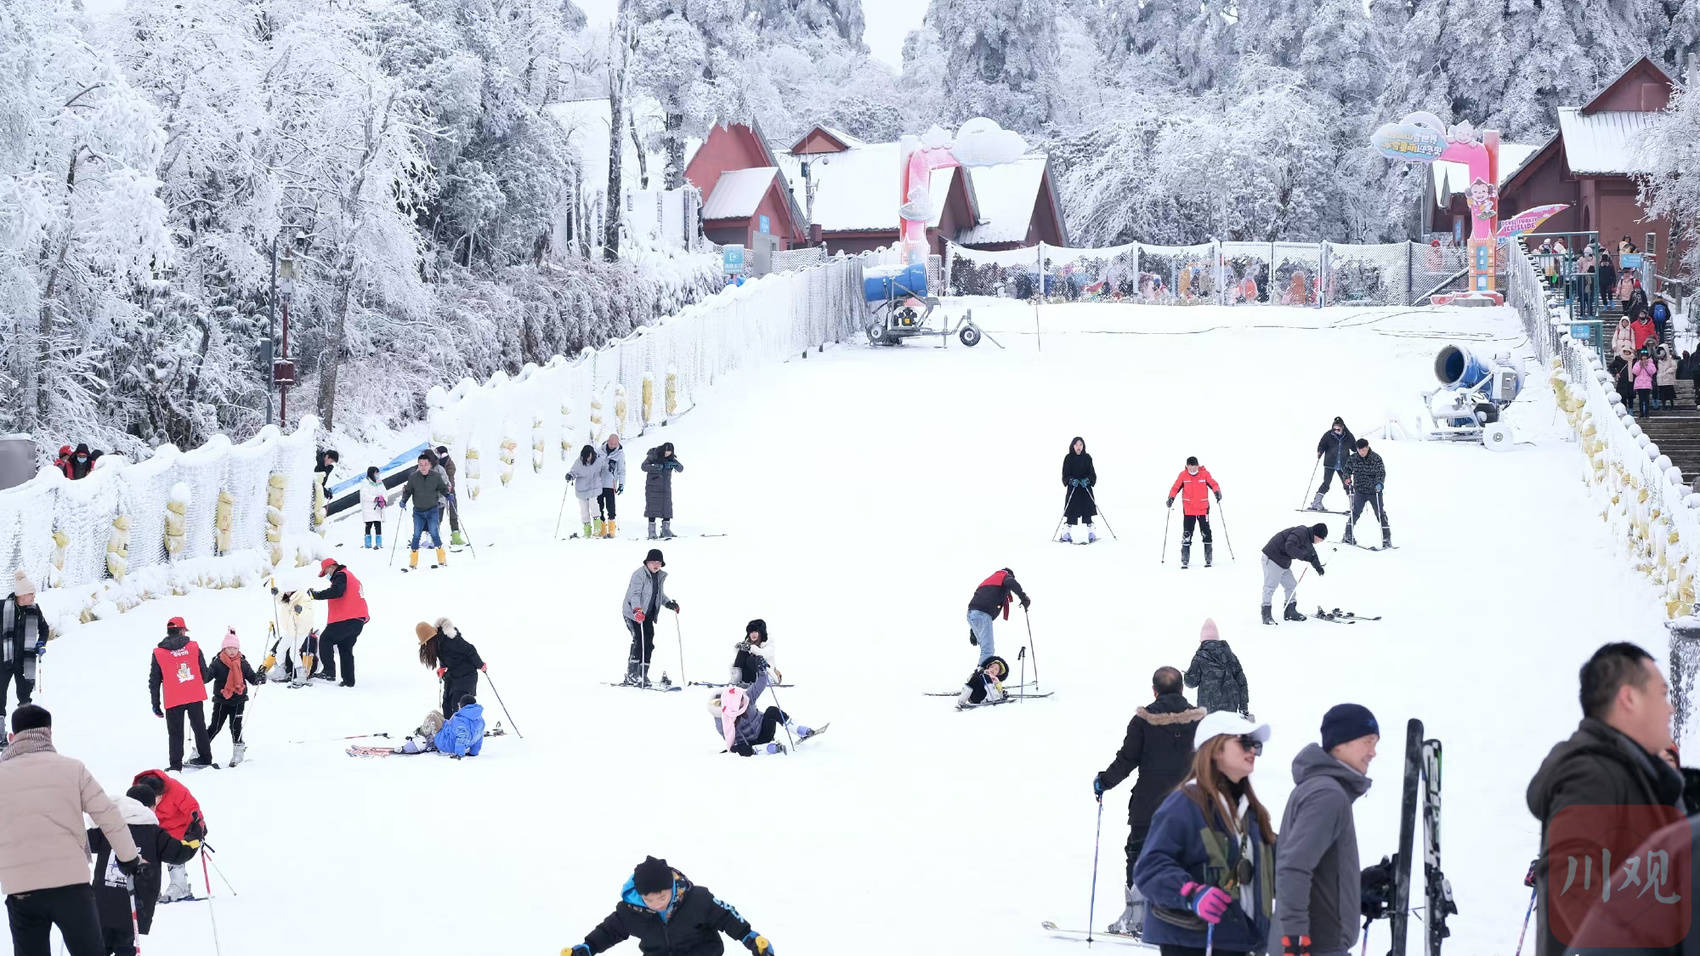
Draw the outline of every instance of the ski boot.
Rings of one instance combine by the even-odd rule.
[[[373,537],[370,533],[366,533],[363,538],[363,549],[372,549],[373,545]]]
[[[1127,936],[1137,940],[1141,937],[1143,928],[1145,900],[1132,885],[1125,887],[1126,907],[1120,917],[1107,927],[1107,932],[1113,935]]]
[[[1303,621],[1307,619],[1305,615],[1298,611],[1296,607],[1296,602],[1289,601],[1285,608],[1283,619],[1289,621]]]
[[[783,744],[775,743],[770,743],[765,746],[765,753],[771,755],[787,753],[787,749]]]
[[[447,562],[446,557],[446,550],[440,547],[436,549],[437,565],[435,566],[446,566]]]
[[[1058,540],[1062,543],[1073,543],[1072,533],[1071,529],[1063,532],[1062,537]]]
[[[374,537],[374,550],[382,550],[382,536],[381,533]]]
[[[212,761],[211,756],[206,757],[196,757],[185,762],[185,769],[189,771],[207,769],[218,769],[219,765]]]
[[[815,731],[814,729],[805,725],[801,725],[788,720],[785,726],[795,735],[798,740],[802,740],[814,735]]]
[[[670,530],[670,519],[662,519],[661,528],[660,539],[672,539],[676,537]]]
[[[1348,545],[1356,545],[1357,543],[1352,528],[1348,526],[1341,540],[1342,543]]]
[[[1180,565],[1183,570],[1189,568],[1191,545],[1190,540],[1184,538],[1181,545],[1180,553],[1181,561]]]
[[[655,525],[653,520],[651,520],[648,525],[648,529],[647,538],[650,540],[656,540],[658,537]]]
[[[167,885],[160,894],[159,901],[166,903],[194,899],[193,895],[188,883],[186,867],[184,864],[168,864],[169,880]]]
[[[1204,550],[1205,566],[1208,568],[1213,566],[1213,544],[1210,542],[1205,542],[1203,546]]]
[[[235,767],[242,763],[245,759],[245,743],[238,743],[233,744],[232,756],[229,762],[229,767]]]
[[[1317,511],[1323,510],[1323,492],[1317,491],[1308,510]]]
[[[468,544],[461,531],[457,529],[452,531],[450,545],[454,547],[464,547]]]
[[[665,671],[656,685],[664,688],[672,687],[672,682]]]
[[[1276,623],[1272,616],[1271,609],[1271,605],[1265,603],[1261,608],[1261,615],[1262,623],[1266,625],[1275,625]]]
[[[581,537],[588,538],[592,536],[592,523],[587,522],[582,525],[582,530]]]
[[[1087,529],[1088,535],[1087,544],[1094,543],[1098,540],[1098,536],[1096,535],[1094,526],[1090,523],[1087,523]]]
[[[410,550],[409,559],[409,570],[417,569],[419,560],[419,552],[416,550]]]
[[[616,520],[611,518],[605,521],[603,526],[604,530],[603,537],[611,539],[616,537]]]
[[[1391,548],[1391,536],[1390,529],[1383,527],[1382,546],[1384,549]]]

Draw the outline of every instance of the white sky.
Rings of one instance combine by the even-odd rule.
[[[862,0],[867,25],[864,38],[873,55],[896,69],[901,69],[901,49],[905,37],[910,31],[920,28],[927,4],[916,0]],[[605,24],[611,21],[617,0],[576,0],[593,23]],[[123,9],[124,0],[83,0],[90,13],[98,15]]]

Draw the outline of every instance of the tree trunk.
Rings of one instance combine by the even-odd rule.
[[[327,343],[321,358],[318,397],[318,410],[325,432],[333,430],[338,375],[345,339],[346,320],[355,278],[355,265],[351,255],[346,257],[338,271],[330,326],[327,332]]]
[[[640,189],[648,189],[649,183],[647,169],[647,157],[635,125],[635,111],[628,114],[629,132],[634,149],[634,155],[638,164]]]
[[[684,186],[685,148],[684,124],[685,118],[683,114],[669,112],[665,118],[664,142],[667,158],[667,167],[665,172],[664,189],[675,189]]]
[[[603,258],[611,263],[619,258],[619,218],[622,173],[621,166],[622,149],[619,131],[623,124],[623,102],[626,74],[626,59],[621,38],[617,36],[612,45],[616,52],[617,62],[610,64],[609,102],[610,112],[610,133],[607,213],[603,227]]]

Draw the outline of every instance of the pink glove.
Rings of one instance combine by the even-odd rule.
[[[1188,905],[1199,917],[1212,924],[1218,923],[1232,903],[1232,897],[1222,889],[1193,882],[1187,882],[1181,889],[1181,895],[1187,899]]]
[[[436,671],[436,675],[441,679],[445,676],[446,672],[446,667],[439,666]]]
[[[644,622],[646,618],[645,612],[641,610],[635,611],[633,616],[635,621],[640,624]]]

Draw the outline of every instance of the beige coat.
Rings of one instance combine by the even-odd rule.
[[[84,820],[85,813],[95,820],[121,861],[135,860],[139,852],[118,809],[81,762],[54,752],[49,730],[43,729],[20,732],[0,757],[0,849],[0,890],[8,895],[90,882],[89,852]]]

